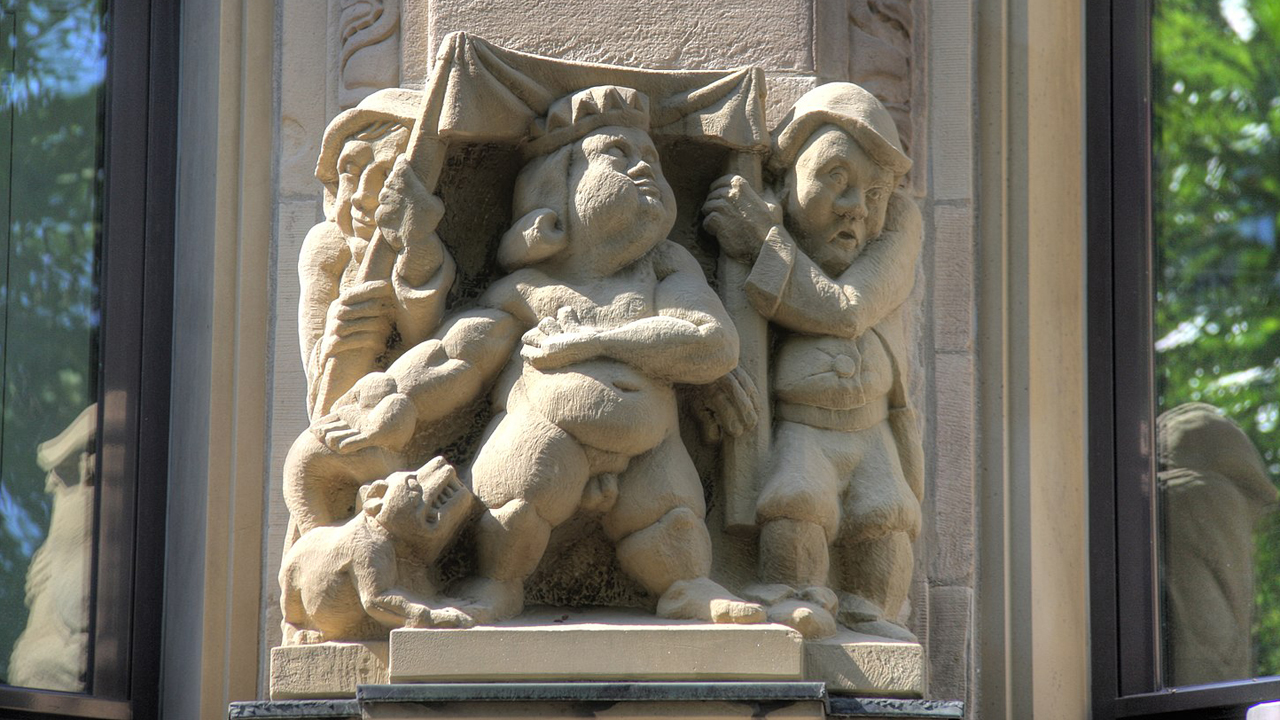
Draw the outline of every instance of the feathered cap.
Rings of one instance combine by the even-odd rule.
[[[544,155],[579,139],[599,128],[609,126],[633,127],[648,131],[650,126],[649,101],[646,95],[632,88],[609,85],[601,85],[577,91],[554,102],[550,107],[545,118],[535,119],[530,130],[530,140],[525,148],[527,156]]]
[[[401,88],[391,88],[378,91],[364,98],[358,105],[339,114],[326,127],[315,172],[316,178],[326,185],[336,184],[339,175],[337,163],[345,143],[352,136],[377,124],[390,123],[412,130],[420,114],[424,92]]]
[[[770,160],[770,169],[780,173],[793,163],[800,150],[817,129],[826,124],[832,124],[846,131],[874,161],[900,177],[910,170],[912,162],[903,151],[895,124],[889,112],[876,97],[860,86],[845,82],[835,82],[822,85],[807,92],[798,100],[773,134],[773,150]]]

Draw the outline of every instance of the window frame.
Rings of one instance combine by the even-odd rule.
[[[1152,0],[1086,0],[1086,133],[1088,410],[1090,583],[1093,709],[1096,720],[1127,718],[1244,718],[1248,706],[1280,698],[1280,678],[1255,679],[1167,689],[1160,686],[1158,567],[1156,496],[1153,312],[1151,34]]]
[[[100,336],[97,469],[98,499],[91,627],[91,683],[88,693],[69,693],[0,685],[0,709],[9,717],[77,717],[145,720],[158,717],[163,589],[173,293],[178,57],[178,3],[170,0],[105,0],[107,75],[104,90]]]

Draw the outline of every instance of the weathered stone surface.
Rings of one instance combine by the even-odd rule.
[[[805,643],[805,679],[825,683],[829,692],[857,695],[876,695],[906,697],[920,697],[924,691],[924,651],[918,643],[892,640],[865,635],[848,630],[843,630],[834,636]]]
[[[929,681],[928,694],[933,697],[969,700],[975,669],[973,655],[973,624],[974,620],[973,589],[964,586],[930,587],[929,604],[932,619],[928,644],[929,668]]]
[[[388,682],[387,661],[388,646],[386,642],[354,642],[330,643],[284,646],[273,649],[271,655],[271,680],[270,695],[273,700],[296,699],[322,699],[355,697],[357,685]]]
[[[975,492],[975,451],[973,434],[976,372],[973,356],[967,354],[939,353],[935,359],[935,443],[936,462],[933,493],[933,542],[929,550],[929,578],[936,584],[961,585],[972,582],[975,570],[976,547]]]
[[[940,205],[934,207],[933,260],[932,286],[933,290],[933,328],[936,351],[972,352],[975,329],[974,312],[975,294],[973,216],[968,202],[956,205]]]
[[[931,179],[935,200],[972,199],[974,166],[973,151],[973,27],[972,4],[967,2],[932,3],[930,50],[931,75],[929,89]]]
[[[541,610],[532,616],[491,627],[479,627],[464,631],[425,629],[399,629],[391,632],[390,669],[393,682],[438,681],[673,680],[798,680],[802,677],[804,652],[799,633],[779,625],[714,625],[694,623],[665,624],[654,618],[614,611],[564,612]]]
[[[766,70],[813,71],[811,0],[778,0],[763,14],[755,0],[724,0],[712,3],[689,3],[682,0],[656,0],[642,4],[623,0],[565,0],[552,4],[519,0],[480,0],[472,2],[437,3],[430,17],[431,47],[438,47],[446,33],[464,30],[516,50],[553,57],[655,69],[703,69],[756,65]],[[761,24],[768,26],[768,32],[760,32]]]

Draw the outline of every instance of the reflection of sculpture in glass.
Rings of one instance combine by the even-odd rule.
[[[771,166],[776,178],[774,192],[762,197],[741,177],[729,176],[717,181],[705,206],[707,228],[717,235],[722,251],[752,267],[745,289],[752,304],[781,334],[771,358],[774,428],[773,456],[762,481],[757,507],[760,583],[746,595],[770,604],[769,619],[793,626],[812,639],[836,633],[836,618],[850,628],[875,635],[915,639],[896,619],[907,598],[913,566],[912,542],[919,530],[922,487],[921,442],[907,394],[907,347],[900,310],[911,293],[922,240],[921,218],[913,201],[897,187],[912,164],[901,149],[892,117],[872,94],[850,83],[831,83],[803,95],[775,133]]]
[[[38,446],[37,462],[46,472],[46,491],[51,497],[52,512],[46,540],[33,555],[26,579],[26,601],[29,611],[26,627],[15,643],[9,662],[8,685],[75,692],[85,690],[88,670],[90,587],[93,531],[96,412],[96,404],[88,407],[58,436]]]
[[[1158,482],[1162,504],[1163,580],[1167,682],[1172,685],[1198,684],[1248,678],[1255,674],[1252,629],[1254,613],[1254,530],[1259,520],[1272,510],[1278,496],[1259,453],[1242,430],[1211,405],[1190,402],[1167,411],[1157,418]]]

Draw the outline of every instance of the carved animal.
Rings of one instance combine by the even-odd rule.
[[[396,627],[468,627],[474,624],[470,617],[455,609],[456,601],[438,597],[430,569],[472,513],[474,497],[447,462],[437,456],[415,472],[398,472],[383,480],[374,481],[361,489],[361,511],[342,525],[317,527],[302,535],[286,553],[279,576],[285,644],[307,644],[338,640],[376,639]]]

